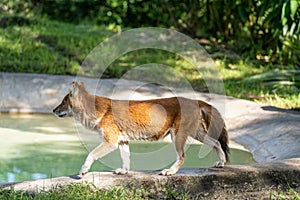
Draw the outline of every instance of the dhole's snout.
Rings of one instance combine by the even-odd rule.
[[[73,116],[73,115],[69,98],[69,94],[67,94],[62,101],[57,107],[53,109],[53,112],[56,116],[61,118],[62,117],[66,117]]]
[[[58,117],[62,117],[66,116],[66,113],[62,112],[59,111],[58,107],[57,107],[53,109],[53,113]]]
[[[53,113],[58,117],[62,118],[63,117],[72,116],[72,115],[69,110],[70,109],[65,109],[64,106],[60,105],[58,106],[57,107],[53,109]]]
[[[53,112],[56,116],[61,118],[66,116],[69,114],[65,111],[60,111],[57,109],[53,109]]]

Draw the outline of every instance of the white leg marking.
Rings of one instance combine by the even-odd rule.
[[[162,170],[160,174],[166,176],[172,175],[176,174],[176,173],[179,169],[180,167],[183,163],[185,159],[183,158],[185,157],[181,158],[178,157],[176,161],[171,167],[172,168]]]
[[[172,137],[173,145],[174,143],[177,155],[177,159],[175,163],[170,167],[172,168],[162,170],[160,174],[166,176],[172,175],[176,174],[176,173],[184,162],[185,158],[184,145],[185,147],[186,138],[177,138],[180,136],[176,135],[178,136],[171,135]]]
[[[79,174],[79,177],[82,177],[87,173],[94,161],[102,157],[111,152],[117,148],[117,146],[109,143],[108,142],[104,142],[98,146],[92,151],[89,153],[86,159],[84,164],[83,164]]]
[[[130,152],[128,143],[124,143],[120,145],[119,144],[119,148],[122,161],[122,168],[119,168],[115,170],[115,173],[118,174],[127,174],[130,168]]]

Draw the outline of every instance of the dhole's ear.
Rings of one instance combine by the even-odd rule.
[[[79,83],[74,81],[72,83],[72,88],[71,86],[70,93],[71,97],[74,97],[78,95],[79,87],[78,89]]]
[[[77,82],[78,85],[84,86],[84,83],[81,81]]]

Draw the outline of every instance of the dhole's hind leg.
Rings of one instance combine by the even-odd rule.
[[[224,166],[226,162],[226,159],[225,154],[222,149],[220,144],[219,141],[218,141],[211,137],[207,136],[205,137],[203,142],[208,145],[212,147],[216,150],[219,160],[220,161],[217,161],[214,165],[214,167],[219,168],[225,167]]]
[[[104,142],[98,146],[93,150],[89,153],[84,163],[81,168],[79,175],[80,178],[84,176],[89,170],[94,161],[104,156],[113,151],[117,148],[117,145],[112,144],[106,141],[102,141]]]
[[[206,144],[211,147],[215,149],[219,159],[214,165],[214,167],[219,168],[221,168],[225,165],[226,161],[226,157],[224,152],[221,147],[221,145],[219,141],[207,135],[200,132],[194,137],[193,135],[192,137],[197,140],[198,140],[203,143]]]
[[[175,163],[170,167],[172,168],[162,170],[160,174],[166,176],[175,174],[179,169],[184,162],[185,160],[185,154],[184,149],[185,143],[187,139],[187,136],[178,134],[174,137],[173,135],[172,138],[173,142],[175,145],[175,147],[177,155],[177,159]]]

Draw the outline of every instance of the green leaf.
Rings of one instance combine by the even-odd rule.
[[[287,6],[287,2],[289,1],[287,1],[283,4],[282,9],[281,17],[282,25],[283,27],[287,22],[288,21],[287,17],[286,17],[289,11],[289,7]]]
[[[280,38],[282,42],[285,46],[287,46],[295,51],[296,51],[300,53],[300,47],[297,42],[293,42],[292,40],[284,38]]]
[[[289,29],[288,25],[284,25],[283,30],[283,35],[285,36],[288,31],[288,27]],[[285,17],[285,19],[286,19],[286,18]]]
[[[246,10],[244,6],[245,5],[240,5],[237,7],[239,15],[242,21],[245,22],[248,20],[248,15],[249,15]]]
[[[294,21],[294,17],[297,11],[297,9],[299,5],[299,4],[298,0],[290,0],[290,12],[291,10],[290,15],[291,17]]]
[[[263,19],[263,24],[267,24],[271,23],[275,21],[278,21],[278,17],[282,11],[283,9],[283,8],[281,9],[280,5],[277,5],[276,3],[272,9],[272,11],[268,12],[266,12],[266,15],[264,21]]]
[[[294,31],[296,27],[296,23],[294,21],[293,24],[291,26],[289,35],[291,38],[294,34]]]
[[[269,6],[270,8],[270,3],[273,3],[268,1],[270,0],[265,0],[267,1],[263,1],[262,0],[261,5],[259,9],[258,17],[261,17],[265,15],[266,11],[268,8]]]

